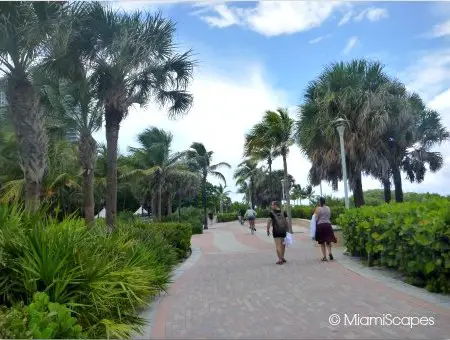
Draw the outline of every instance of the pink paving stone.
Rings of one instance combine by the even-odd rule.
[[[232,231],[237,241],[254,250],[247,253],[226,253],[216,254],[212,241],[214,229],[193,238],[193,243],[205,250],[199,261],[177,280],[159,306],[152,330],[152,338],[179,338],[190,339],[197,338],[220,339],[226,338],[297,339],[310,338],[389,339],[394,338],[431,339],[448,338],[450,331],[450,314],[448,310],[394,289],[382,283],[359,275],[342,266],[338,261],[323,263],[319,260],[319,249],[313,246],[309,238],[296,237],[301,247],[289,249],[289,262],[282,266],[274,265],[271,244],[249,234],[245,235],[244,228],[236,223],[216,226],[221,230]],[[387,313],[401,317],[406,316],[435,317],[435,326],[416,326],[412,328],[405,326],[331,326],[328,320],[331,313],[339,313],[343,319],[345,313],[351,316],[357,312],[362,316],[380,316]]]

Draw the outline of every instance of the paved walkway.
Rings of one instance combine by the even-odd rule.
[[[152,319],[152,324],[143,338],[161,339],[166,338],[190,338],[217,339],[221,338],[274,339],[332,339],[386,339],[397,338],[428,339],[444,339],[450,337],[450,308],[445,304],[432,303],[426,292],[423,299],[405,289],[401,289],[379,277],[370,277],[348,265],[349,261],[336,248],[335,253],[336,261],[324,263],[320,262],[320,250],[309,240],[306,228],[296,227],[293,248],[288,248],[286,254],[287,264],[280,266],[274,264],[276,260],[273,239],[266,236],[264,225],[258,224],[256,235],[250,235],[247,228],[236,222],[216,225],[202,235],[195,235],[192,240],[194,253],[177,274],[169,293],[162,298],[148,317]],[[436,301],[447,301],[445,296],[433,295]],[[337,323],[339,317],[341,322],[338,326],[331,325],[329,321]],[[397,325],[388,325],[390,321]]]

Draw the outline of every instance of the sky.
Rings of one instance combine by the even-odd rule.
[[[168,0],[163,2],[149,1],[133,1],[109,2],[114,8],[123,11],[158,11],[178,24],[175,36],[180,52],[192,49],[198,62],[190,89],[194,97],[194,104],[189,113],[175,121],[168,118],[167,110],[151,103],[145,108],[133,106],[122,123],[119,138],[119,152],[126,153],[129,146],[138,146],[136,135],[152,125],[170,131],[174,137],[172,151],[187,150],[192,142],[202,142],[208,150],[214,151],[213,162],[228,162],[233,168],[223,170],[232,199],[241,201],[242,195],[237,193],[233,172],[241,161],[245,134],[261,119],[265,111],[282,107],[289,108],[292,118],[297,119],[298,112],[307,84],[320,74],[326,66],[334,62],[365,58],[382,62],[387,73],[405,83],[408,89],[421,95],[430,108],[437,110],[441,115],[444,125],[450,129],[450,2],[417,2],[271,1],[250,2],[206,1],[201,2]],[[427,192],[450,194],[450,141],[436,147],[445,159],[445,166],[437,173],[427,173],[423,182],[419,184],[403,180],[404,191]],[[310,164],[295,144],[288,155],[288,170],[299,184],[306,185]],[[382,188],[380,182],[370,177],[363,177],[363,190]],[[335,193],[325,181],[322,186],[324,195],[343,197],[343,184]],[[98,141],[105,142],[104,128],[95,135]],[[274,161],[273,169],[282,169],[282,159]],[[212,184],[218,184],[219,180],[211,179]],[[320,194],[317,186],[314,193]]]

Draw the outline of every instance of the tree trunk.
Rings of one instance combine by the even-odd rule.
[[[273,185],[272,170],[272,159],[270,156],[268,159],[269,177],[270,195],[270,201],[274,201],[275,200],[274,195]]]
[[[355,187],[353,191],[354,201],[355,207],[360,207],[364,205],[365,204],[364,200],[364,196],[362,184],[362,177],[361,172],[360,172],[355,175]]]
[[[155,190],[152,190],[151,203],[151,209],[152,217],[155,221],[157,218],[157,193],[156,195]]]
[[[399,169],[398,167],[393,169],[393,177],[395,192],[395,198],[397,203],[399,203],[403,202],[404,197],[403,199],[402,181],[401,174]]]
[[[29,211],[38,211],[40,204],[43,177],[47,167],[48,140],[44,124],[44,118],[38,93],[36,89],[27,78],[25,73],[14,73],[8,77],[7,88],[8,114],[12,123],[18,146],[19,162],[24,175],[25,187],[25,208]]]
[[[206,186],[207,174],[204,173],[203,175],[202,186],[202,202],[204,214],[204,229],[208,229],[208,224],[207,207]]]
[[[181,194],[182,193],[178,192],[178,220],[181,220]]]
[[[106,224],[110,232],[114,230],[116,221],[117,205],[117,166],[118,144],[120,121],[117,116],[121,115],[117,112],[107,109],[105,114],[106,120],[106,130],[107,152],[107,172],[106,217]]]
[[[284,177],[284,186],[286,201],[286,205],[288,218],[289,224],[289,228],[292,229],[292,217],[291,213],[290,194],[290,184],[288,181],[287,158],[286,153],[281,156],[283,157]]]
[[[221,197],[220,202],[220,213],[223,214],[223,201]]]
[[[254,209],[254,195],[255,197],[254,188],[254,183],[253,176],[251,176],[250,179],[250,198],[251,208]]]
[[[391,199],[391,183],[389,178],[382,181],[384,190],[384,199],[386,203],[390,203]]]
[[[88,133],[81,133],[78,151],[79,161],[83,171],[83,196],[85,220],[87,226],[93,226],[95,219],[94,210],[95,206],[94,191],[94,172],[96,159],[97,147],[97,143],[93,137]]]
[[[158,195],[157,193],[158,201],[158,213],[157,220],[160,221],[161,221],[162,213],[162,184],[159,180],[158,183]]]
[[[168,216],[171,216],[172,214],[172,201],[173,197],[171,193],[169,193],[168,196],[167,208],[167,212]]]

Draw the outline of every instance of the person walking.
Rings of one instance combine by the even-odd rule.
[[[286,237],[288,231],[292,234],[292,227],[286,218],[288,217],[286,211],[281,212],[280,203],[276,201],[273,201],[271,206],[272,210],[270,214],[269,218],[267,222],[267,235],[270,236],[270,227],[272,227],[272,234],[275,242],[278,261],[276,264],[281,265],[287,262],[285,259],[285,247],[284,240]]]
[[[331,222],[331,211],[329,207],[325,203],[325,198],[321,197],[319,200],[319,205],[315,211],[315,216],[317,224],[315,235],[315,239],[321,247],[321,251],[323,256],[321,261],[327,261],[326,252],[326,248],[328,248],[329,259],[333,260],[334,258],[331,251],[331,243],[337,243],[336,237],[335,237]]]

